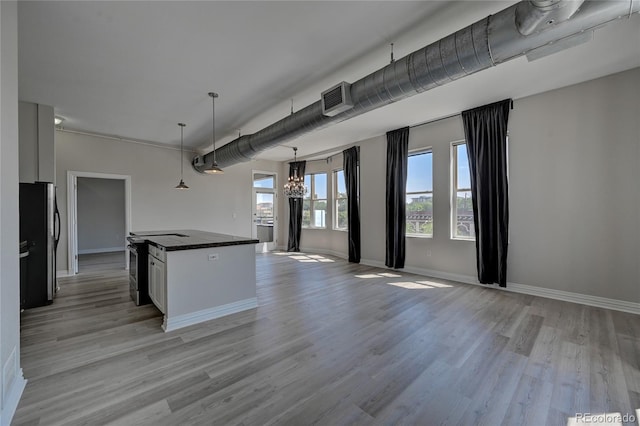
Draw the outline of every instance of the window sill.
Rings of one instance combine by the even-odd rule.
[[[305,230],[327,230],[327,228],[325,227],[303,227],[300,229]]]
[[[331,230],[335,231],[344,232],[348,232],[348,229],[334,228]]]
[[[426,239],[432,239],[433,237],[433,235],[426,235],[410,234],[406,234],[405,237],[407,238]]]
[[[475,242],[476,240],[475,238],[471,238],[457,237],[451,237],[450,239],[454,241],[464,241]]]

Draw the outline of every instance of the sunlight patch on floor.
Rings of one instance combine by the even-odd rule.
[[[389,285],[399,287],[407,289],[424,289],[435,288],[433,287],[428,285],[422,284],[415,282],[408,281],[406,282],[389,282],[385,284]]]
[[[432,287],[443,288],[448,288],[452,287],[452,285],[441,283],[430,281],[416,281],[417,283],[425,285]]]
[[[292,259],[297,260],[300,262],[307,263],[321,262],[326,263],[331,263],[336,262],[333,260],[320,255],[313,255],[307,254],[300,252],[275,252],[274,255],[287,256]]]

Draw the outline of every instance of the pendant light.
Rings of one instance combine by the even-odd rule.
[[[307,189],[304,183],[304,176],[298,176],[298,170],[296,166],[293,170],[293,176],[290,176],[284,186],[284,195],[289,198],[303,198],[307,192]],[[297,162],[297,147],[294,147],[294,163]]]
[[[205,169],[203,173],[210,174],[222,174],[224,173],[222,169],[218,167],[216,160],[215,135],[215,100],[218,96],[218,94],[213,92],[209,92],[208,94],[212,99],[212,140],[213,150],[212,152],[213,156],[212,163],[209,168]]]
[[[179,184],[174,188],[185,190],[190,188],[184,183],[183,178],[183,130],[186,125],[185,123],[177,123],[180,127],[181,139],[181,149],[180,147],[181,157],[180,161],[181,163],[180,181]]]

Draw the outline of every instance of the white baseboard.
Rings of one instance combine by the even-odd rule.
[[[165,332],[171,331],[206,321],[251,309],[258,308],[257,297],[251,298],[219,306],[169,318],[165,315],[162,327]]]
[[[0,425],[10,425],[27,382],[24,378],[22,369],[19,369],[14,380],[12,385],[4,396],[4,403],[0,415]]]
[[[395,271],[403,271],[424,276],[449,280],[468,284],[477,285],[488,288],[536,296],[575,303],[602,308],[631,313],[640,315],[640,303],[631,302],[558,290],[516,283],[508,282],[506,288],[500,287],[496,285],[485,285],[478,282],[477,277],[408,266],[402,269]],[[382,262],[369,259],[361,259],[361,264],[386,269],[393,269],[388,267]]]
[[[78,254],[92,254],[101,253],[116,252],[125,251],[126,247],[122,246],[124,247],[112,247],[106,248],[88,249],[78,250]]]
[[[70,276],[70,274],[68,270],[57,270],[56,273],[56,277],[58,278],[62,277],[66,277]]]

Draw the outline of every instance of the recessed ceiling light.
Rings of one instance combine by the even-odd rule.
[[[64,120],[64,118],[57,116],[55,116],[54,119],[54,123],[56,126],[61,124]]]

